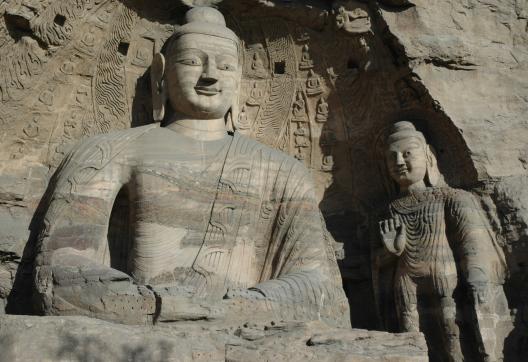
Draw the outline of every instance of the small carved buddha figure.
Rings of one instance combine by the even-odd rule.
[[[300,119],[305,118],[306,114],[306,104],[303,98],[303,96],[301,92],[299,92],[298,91],[296,100],[293,105],[293,114],[295,118],[299,118]]]
[[[250,91],[249,97],[246,102],[248,105],[253,106],[258,106],[262,103],[264,95],[264,91],[258,86],[257,82],[254,82]]]
[[[330,172],[334,170],[334,163],[333,156],[331,155],[324,155],[323,158],[322,163],[321,170],[325,172]]]
[[[243,105],[240,111],[238,120],[237,129],[241,131],[243,131],[247,130],[251,128],[251,125],[248,118],[246,105]]]
[[[307,94],[312,96],[315,95],[320,94],[324,91],[323,90],[321,86],[321,82],[319,76],[315,74],[315,73],[311,68],[308,75],[307,84]]]
[[[302,70],[307,70],[313,68],[313,61],[310,56],[309,52],[309,48],[307,44],[305,44],[302,49],[301,60],[299,64],[299,69]]]
[[[226,26],[223,15],[213,8],[196,7],[187,12],[184,25],[177,27],[163,54],[155,54],[151,70],[154,118],[164,123],[98,135],[83,141],[66,157],[54,176],[39,240],[34,278],[36,307],[44,315],[83,315],[130,324],[220,318],[227,322],[239,318],[292,318],[298,320],[322,319],[333,325],[349,326],[348,304],[342,288],[337,264],[325,235],[308,170],[293,158],[232,130],[238,119],[238,93],[242,68],[238,61],[240,39]],[[173,112],[165,115],[167,101]]]
[[[448,187],[438,169],[434,153],[421,132],[417,131],[412,123],[404,121],[393,124],[385,144],[385,159],[387,170],[399,190],[400,196],[390,203],[390,218],[379,222],[379,233],[387,250],[398,257],[394,281],[394,296],[401,329],[405,331],[419,331],[424,301],[436,308],[437,324],[442,328],[435,332],[443,338],[444,356],[438,360],[461,361],[466,357],[462,352],[455,298],[455,289],[467,290],[473,315],[469,317],[473,335],[477,337],[479,360],[498,360],[502,351],[500,339],[495,338],[495,325],[501,317],[501,309],[506,303],[502,287],[504,275],[504,258],[501,248],[497,245],[483,212],[471,193]]]
[[[322,96],[318,102],[317,106],[316,121],[320,123],[324,123],[328,120],[329,108],[328,104]]]
[[[298,126],[296,130],[294,132],[295,139],[295,143],[296,147],[302,147],[304,148],[309,147],[308,133],[308,129],[305,127],[303,122],[297,122]]]
[[[265,78],[267,75],[266,68],[265,70],[264,64],[257,51],[253,54],[253,58],[251,66],[252,72],[254,76],[261,78]]]

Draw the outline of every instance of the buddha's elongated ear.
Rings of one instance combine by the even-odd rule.
[[[162,121],[165,115],[165,107],[167,99],[167,93],[165,85],[164,77],[165,73],[165,58],[160,52],[154,55],[151,67],[151,86],[152,94],[153,116],[154,121]]]
[[[235,98],[233,103],[226,115],[226,128],[228,132],[232,133],[238,129],[239,113],[238,97],[233,97]]]
[[[237,81],[236,94],[234,95],[232,104],[225,117],[226,123],[226,128],[228,132],[232,133],[238,129],[239,129],[239,118],[240,114],[239,105],[239,101],[241,89],[241,80],[242,72],[240,68],[237,75]]]
[[[443,177],[439,170],[436,157],[436,153],[433,147],[429,145],[426,145],[425,148],[427,163],[427,169],[425,179],[427,186],[441,186],[444,182]]]

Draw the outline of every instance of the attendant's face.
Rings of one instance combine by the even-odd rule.
[[[396,141],[390,144],[386,153],[386,161],[389,173],[392,179],[397,182],[400,187],[408,188],[408,187],[424,180],[427,169],[427,158],[423,142],[417,138],[411,137]]]
[[[185,34],[178,38],[171,48],[171,53],[167,55],[166,74],[166,79],[169,101],[175,110],[187,116],[200,119],[215,119],[224,117],[231,106],[237,94],[240,77],[238,66],[238,52],[236,44],[231,40],[203,34]]]

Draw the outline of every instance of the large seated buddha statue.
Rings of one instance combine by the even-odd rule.
[[[303,164],[285,154],[261,144],[236,132],[237,103],[242,67],[239,63],[240,40],[226,25],[221,13],[212,8],[196,7],[187,12],[185,24],[177,28],[161,54],[156,54],[151,68],[154,120],[164,122],[86,138],[67,155],[52,180],[38,246],[34,277],[36,307],[44,315],[82,315],[131,324],[200,319],[228,318],[231,314],[300,320],[322,319],[332,325],[350,326],[348,304],[342,288],[335,258],[314,195],[311,176]]]

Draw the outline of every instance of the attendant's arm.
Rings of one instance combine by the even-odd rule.
[[[449,199],[446,215],[448,219],[448,232],[450,241],[455,250],[458,257],[462,273],[466,281],[473,290],[479,294],[479,299],[486,299],[485,290],[487,285],[492,284],[500,284],[503,277],[503,272],[501,264],[500,250],[496,249],[488,221],[485,218],[479,205],[471,193],[459,190],[452,190],[453,194]]]

